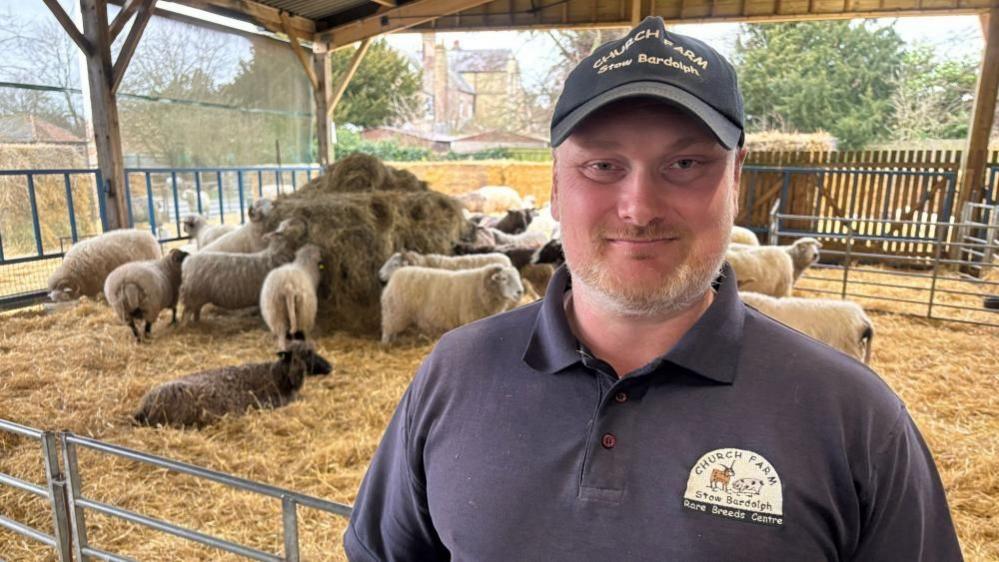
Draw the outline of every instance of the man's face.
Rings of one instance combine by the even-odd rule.
[[[699,120],[666,105],[643,101],[627,100],[607,107],[583,122],[555,152],[552,199],[553,216],[560,221],[566,258],[574,283],[583,285],[603,306],[625,315],[661,315],[681,310],[697,302],[709,288],[723,260],[737,206],[738,183],[745,151],[726,150]]]

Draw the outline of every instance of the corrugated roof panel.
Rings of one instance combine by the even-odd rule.
[[[371,3],[371,0],[256,0],[261,4],[282,10],[294,15],[316,20],[321,20],[355,7]]]

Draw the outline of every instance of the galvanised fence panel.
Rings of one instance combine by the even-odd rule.
[[[46,292],[47,279],[73,243],[105,231],[107,206],[99,170],[0,170],[0,309],[17,307],[42,300]],[[247,219],[246,212],[255,200],[262,197],[273,198],[283,193],[294,191],[320,173],[319,166],[276,166],[196,168],[125,168],[125,187],[129,223],[132,227],[149,230],[164,244],[187,239],[181,227],[181,217],[193,213],[203,214],[210,224],[243,224]]]

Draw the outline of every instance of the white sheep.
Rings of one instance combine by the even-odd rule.
[[[778,299],[754,292],[739,292],[742,300],[762,313],[788,326],[808,335],[864,362],[869,364],[874,333],[873,324],[860,305],[851,301],[826,299],[787,297]]]
[[[779,247],[785,250],[791,256],[794,266],[794,270],[793,277],[796,282],[806,269],[818,261],[820,257],[821,242],[812,237],[805,237],[797,240],[792,244]]]
[[[270,330],[278,338],[278,348],[282,350],[287,348],[289,340],[307,340],[314,326],[318,306],[317,289],[319,283],[322,255],[319,246],[308,243],[296,252],[294,262],[283,265],[271,271],[267,276],[262,287],[259,301],[262,315]]]
[[[495,229],[490,229],[495,240],[496,246],[514,247],[536,249],[542,247],[550,240],[544,232],[534,231],[528,231],[518,234],[508,234]]]
[[[726,254],[726,261],[730,264],[736,275],[739,290],[758,292],[777,297],[790,296],[794,281],[794,265],[791,257],[783,248],[774,246],[760,246],[737,251],[730,249]]]
[[[392,275],[381,296],[382,331],[382,343],[390,343],[402,332],[414,324],[421,333],[434,336],[481,318],[507,310],[518,303],[524,292],[519,274],[515,268],[501,265],[490,265],[481,268],[453,271],[419,267],[405,267],[398,270]]]
[[[146,322],[142,333],[148,338],[151,333],[151,328],[163,309],[168,308],[172,309],[172,323],[176,322],[176,308],[181,277],[182,264],[189,254],[175,248],[168,255],[156,260],[150,260],[126,263],[118,267],[107,277],[104,287],[104,293],[110,305],[121,321],[129,325],[137,343],[143,339],[136,325],[137,319]]]
[[[237,225],[228,225],[224,224],[216,225],[209,225],[204,217],[200,215],[187,215],[181,220],[182,228],[187,236],[195,241],[196,248],[200,250],[226,234],[237,229]]]
[[[554,219],[551,213],[551,203],[546,203],[541,209],[537,210],[532,220],[525,231],[530,232],[541,232],[550,240],[560,237],[560,227],[559,222]]]
[[[383,265],[378,272],[379,279],[384,283],[388,282],[393,272],[402,267],[415,266],[449,270],[472,269],[493,264],[511,266],[511,261],[506,255],[498,253],[491,253],[456,256],[447,256],[436,254],[421,254],[409,251],[395,252]]]
[[[749,246],[759,246],[760,244],[758,238],[754,232],[747,228],[734,225],[732,228],[730,241],[734,244],[741,244]]]
[[[505,212],[511,209],[521,209],[526,207],[524,201],[516,190],[507,186],[484,186],[456,197],[468,211],[486,213],[496,213]]]
[[[271,270],[292,260],[297,246],[304,234],[305,226],[299,219],[284,219],[276,231],[263,236],[269,245],[265,250],[250,254],[203,250],[189,257],[183,264],[180,302],[184,309],[183,321],[200,320],[200,310],[206,303],[229,309],[247,308],[258,304],[263,283]]]
[[[181,197],[186,203],[189,213],[194,214],[200,214],[202,213],[211,214],[213,208],[211,203],[211,199],[208,193],[204,190],[198,191],[188,188],[182,190]],[[200,200],[200,208],[198,204]]]
[[[217,421],[225,415],[241,415],[249,409],[281,407],[295,400],[307,374],[329,374],[334,369],[328,361],[316,353],[312,345],[306,342],[293,342],[288,349],[278,352],[279,360],[274,362],[238,365],[191,374],[155,387],[146,393],[133,417],[138,424],[203,427]]]
[[[66,254],[62,262],[48,278],[49,299],[56,302],[72,300],[83,296],[94,297],[102,292],[107,276],[120,265],[133,261],[157,259],[163,255],[158,242],[150,232],[133,229],[115,230],[75,243]]]
[[[267,243],[263,238],[264,222],[272,207],[271,201],[267,199],[257,199],[248,210],[249,221],[232,231],[199,249],[203,251],[244,253],[260,252],[267,247]]]

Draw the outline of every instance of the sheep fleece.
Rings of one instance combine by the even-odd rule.
[[[158,242],[150,232],[130,229],[110,231],[94,238],[78,242],[66,254],[62,263],[52,274],[49,279],[49,286],[52,290],[62,280],[74,281],[79,290],[78,296],[94,297],[103,290],[107,276],[118,267],[128,262],[159,259],[162,255]]]

